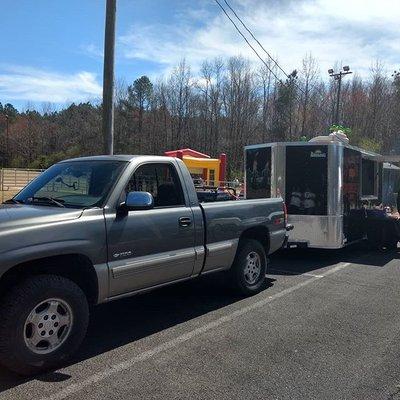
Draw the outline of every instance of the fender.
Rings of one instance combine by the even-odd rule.
[[[92,261],[93,254],[87,251],[89,249],[94,245],[88,240],[78,239],[80,240],[75,240],[59,241],[47,243],[37,244],[30,246],[14,249],[1,254],[0,271],[0,276],[14,266],[23,263],[43,258],[72,254],[80,254]],[[104,248],[104,252],[106,252],[106,248]]]

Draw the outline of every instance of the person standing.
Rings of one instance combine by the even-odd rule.
[[[299,188],[298,187],[294,187],[291,193],[290,201],[289,206],[289,212],[292,214],[300,214],[300,212],[302,204],[302,195]]]
[[[310,188],[308,186],[304,194],[304,204],[305,214],[308,215],[315,215],[316,211],[316,197],[315,193],[311,192]]]

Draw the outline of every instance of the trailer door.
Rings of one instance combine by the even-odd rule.
[[[286,146],[286,200],[289,214],[294,215],[307,215],[322,216],[327,215],[328,168],[328,146],[324,145],[319,146],[311,145]]]

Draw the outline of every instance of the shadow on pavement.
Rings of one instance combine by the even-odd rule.
[[[77,356],[70,361],[70,365],[95,356],[151,335],[241,300],[242,298],[233,295],[231,291],[224,284],[222,274],[216,274],[161,289],[142,295],[116,301],[96,307],[92,310],[91,320],[86,339],[82,345]],[[4,369],[0,369],[0,392],[22,384],[31,380],[22,378]],[[56,382],[68,380],[71,376],[57,371],[32,378],[45,382]],[[267,288],[273,286],[274,279],[267,279]]]
[[[396,252],[395,250],[387,251],[378,251],[370,250],[366,243],[358,243],[342,249],[335,250],[305,249],[288,249],[282,250],[276,253],[271,257],[270,270],[272,275],[297,275],[313,271],[342,262],[346,262],[372,266],[383,267],[391,261],[400,258],[400,247]]]

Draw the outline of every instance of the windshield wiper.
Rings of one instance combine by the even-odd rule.
[[[29,201],[33,202],[36,200],[40,202],[41,201],[51,203],[59,207],[65,208],[65,205],[63,204],[64,200],[52,198],[53,197],[37,197],[31,196],[33,197],[30,197],[26,200]]]
[[[2,203],[4,204],[21,204],[25,203],[21,200],[17,200],[12,198],[12,199],[7,200]]]

